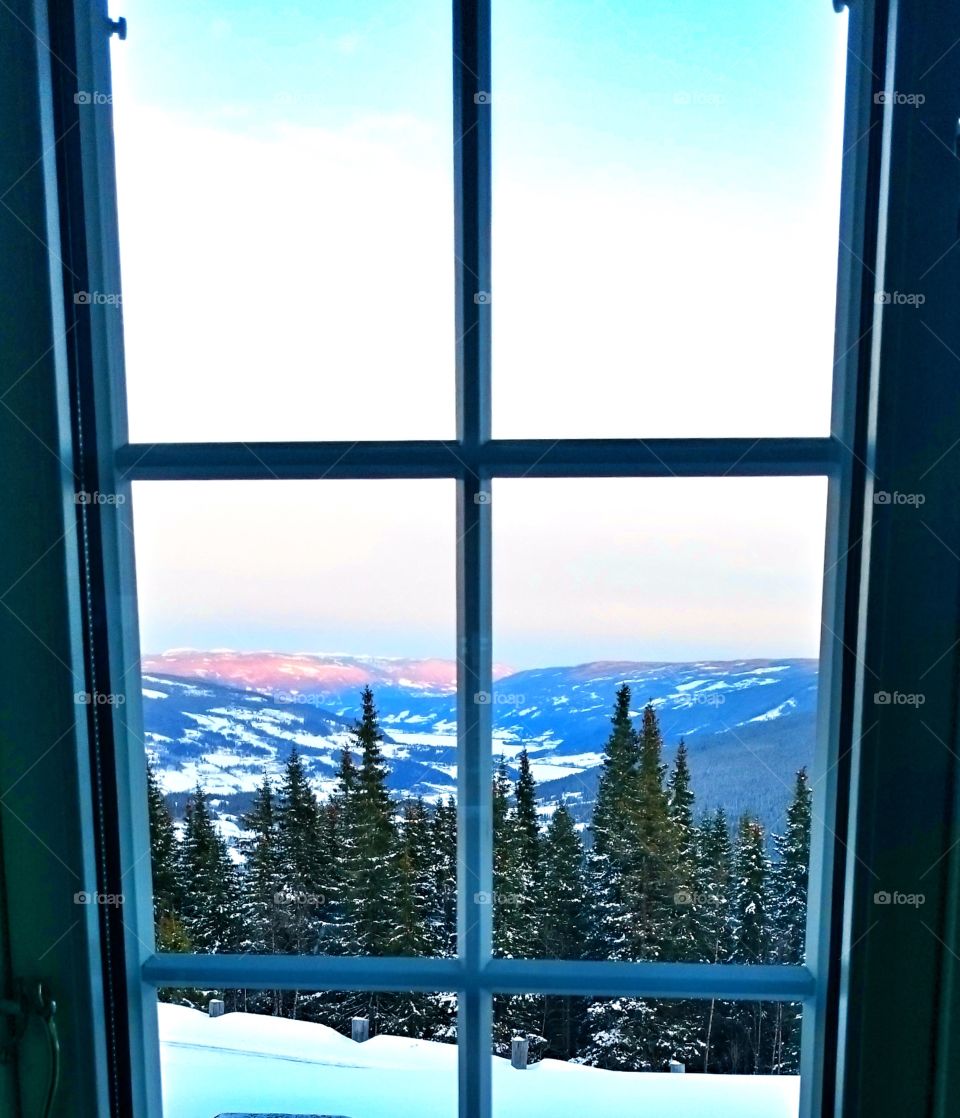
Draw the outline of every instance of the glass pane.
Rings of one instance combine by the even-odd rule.
[[[803,956],[815,732],[826,488],[825,479],[503,480],[494,483],[494,656],[513,669],[494,686],[494,931],[496,952],[509,957],[611,958],[709,962],[798,963]]]
[[[597,999],[526,995],[495,995],[495,1052],[493,1063],[493,1115],[502,1118],[544,1113],[554,1118],[577,1118],[581,1115],[669,1115],[673,1118],[794,1118],[799,1114],[799,1067],[802,1006],[791,1003],[736,1002],[716,1000],[664,1000],[629,997]]]
[[[828,431],[832,366],[847,16],[806,0],[724,5],[705,0],[517,2],[493,5],[494,179],[493,311],[494,429],[500,437],[811,435]]]
[[[276,482],[139,483],[134,492],[142,661],[144,738],[150,767],[150,800],[157,939],[162,951],[438,955],[455,952],[456,824],[456,671],[454,657],[454,495],[452,482]]]
[[[442,0],[419,0],[402,6],[378,0],[333,0],[296,7],[214,0],[200,11],[181,0],[160,4],[137,0],[123,7],[131,28],[127,41],[112,40],[115,126],[130,428],[132,440],[257,440],[449,437],[453,431],[453,260],[450,6]],[[88,111],[108,111],[91,91]]]
[[[456,995],[448,993],[308,991],[174,990],[160,990],[159,1018],[163,1103],[165,1118],[239,1118],[296,1115],[347,1115],[358,1118],[457,1118]]]

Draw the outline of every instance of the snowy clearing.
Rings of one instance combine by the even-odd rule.
[[[213,1118],[222,1112],[330,1113],[355,1118],[457,1118],[457,1054],[455,1046],[381,1035],[361,1045],[322,1025],[236,1012],[213,1019],[196,1010],[164,1004],[159,1006],[164,1118]],[[506,1059],[493,1058],[494,1118],[752,1118],[797,1118],[799,1093],[799,1077],[715,1076],[611,1072],[548,1060],[517,1072]]]

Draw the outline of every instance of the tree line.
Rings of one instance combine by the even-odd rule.
[[[805,770],[798,771],[782,831],[769,842],[759,821],[745,814],[732,828],[722,808],[698,816],[686,747],[681,740],[672,767],[664,763],[661,729],[652,703],[635,725],[628,685],[618,688],[590,826],[582,835],[565,803],[557,804],[545,823],[526,750],[520,751],[516,781],[501,757],[493,781],[494,891],[474,901],[493,904],[494,951],[504,957],[798,964],[803,962],[812,793]],[[323,801],[313,792],[299,751],[292,749],[277,787],[265,777],[243,822],[242,838],[232,848],[220,834],[202,788],[190,795],[181,827],[174,824],[155,774],[148,768],[156,936],[158,950],[382,956],[453,955],[456,951],[457,824],[455,800],[393,799],[388,790],[388,771],[373,693],[365,687],[353,742],[342,751],[335,788]],[[527,994],[494,997],[494,1047],[505,1055],[514,1036],[527,1036],[534,1054],[619,1070],[661,1070],[676,1059],[693,1071],[790,1074],[798,1071],[801,1015],[799,1005],[639,998],[586,998]],[[456,1000],[453,994],[278,990],[238,990],[221,992],[232,1008],[316,1021],[347,1030],[351,1016],[368,1016],[372,1031],[440,1040],[456,1039]],[[202,1007],[214,991],[164,990],[161,997]]]

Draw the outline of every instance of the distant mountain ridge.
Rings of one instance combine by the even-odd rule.
[[[221,814],[236,817],[265,773],[278,775],[293,745],[300,750],[316,790],[325,795],[333,786],[340,750],[349,743],[363,685],[373,687],[385,734],[393,788],[399,794],[419,794],[431,799],[456,791],[456,666],[453,662],[306,653],[207,651],[183,649],[143,658],[144,723],[147,746],[153,753],[165,791],[182,796],[199,782],[220,800]],[[581,822],[588,819],[616,688],[624,681],[630,685],[637,714],[648,700],[658,709],[668,760],[681,737],[687,741],[699,807],[722,805],[733,815],[747,809],[778,825],[795,769],[813,761],[818,662],[807,658],[680,663],[606,661],[512,672],[498,666],[492,693],[475,699],[493,705],[494,751],[511,760],[527,746],[545,810],[562,795]]]

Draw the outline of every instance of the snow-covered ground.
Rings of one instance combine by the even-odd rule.
[[[159,1013],[165,1118],[213,1118],[222,1112],[275,1112],[341,1115],[351,1118],[457,1118],[457,1054],[455,1046],[381,1035],[360,1045],[323,1025],[238,1013],[212,1019],[193,1009],[161,1004]],[[747,1118],[797,1118],[800,1079],[793,1077],[707,1076],[610,1072],[547,1059],[520,1072],[505,1059],[493,1058],[493,1118]]]

